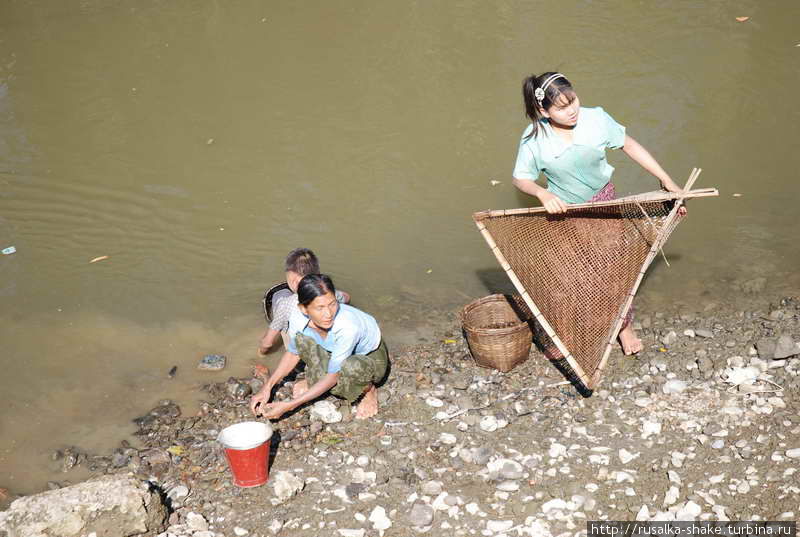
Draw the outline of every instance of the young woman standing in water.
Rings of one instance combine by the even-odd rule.
[[[527,116],[532,122],[523,133],[513,174],[513,184],[524,193],[537,197],[548,212],[556,214],[566,212],[567,204],[610,200],[616,197],[611,177],[614,169],[606,160],[605,148],[622,149],[628,156],[660,181],[662,188],[671,192],[682,191],[644,147],[627,135],[625,129],[601,108],[583,108],[570,82],[561,73],[547,72],[540,75],[529,76],[523,82],[523,97]],[[625,355],[642,351],[642,343],[632,328],[629,314],[618,336]],[[547,187],[543,188],[535,183],[542,172],[547,179]]]

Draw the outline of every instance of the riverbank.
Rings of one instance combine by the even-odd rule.
[[[343,415],[341,422],[328,424],[311,418],[308,406],[275,423],[270,483],[252,490],[233,487],[224,457],[215,440],[220,428],[252,417],[246,405],[251,391],[261,386],[257,376],[206,385],[199,415],[183,416],[179,406],[167,400],[137,420],[136,440],[123,441],[113,453],[96,455],[73,450],[62,453],[62,465],[81,464],[96,474],[131,471],[161,488],[170,500],[170,535],[378,535],[406,535],[424,531],[434,535],[508,534],[513,535],[573,534],[586,529],[585,520],[682,519],[796,520],[800,514],[796,471],[800,464],[800,360],[795,339],[800,332],[800,299],[785,298],[745,310],[705,307],[703,312],[637,310],[637,320],[646,350],[634,358],[613,351],[604,381],[591,397],[583,399],[535,349],[528,361],[506,375],[474,366],[454,312],[444,320],[436,342],[393,349],[392,373],[382,390],[379,420],[355,421],[348,406],[330,397]],[[289,383],[279,390],[277,398],[289,398]]]

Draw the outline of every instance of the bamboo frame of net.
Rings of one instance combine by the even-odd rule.
[[[714,188],[691,190],[701,170],[694,168],[681,193],[655,192],[621,198],[609,201],[568,205],[567,212],[583,209],[602,207],[611,207],[634,204],[638,205],[650,225],[655,226],[649,216],[639,203],[676,201],[658,230],[633,285],[628,291],[624,301],[619,308],[605,340],[606,344],[598,365],[594,371],[589,371],[581,366],[534,301],[531,295],[513,269],[483,221],[492,217],[547,214],[543,207],[476,212],[473,216],[476,225],[503,269],[530,309],[534,317],[566,361],[569,366],[583,385],[590,390],[594,389],[600,381],[611,350],[646,271],[679,221],[679,212],[686,199],[719,195]]]

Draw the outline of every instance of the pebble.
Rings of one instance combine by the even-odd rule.
[[[687,387],[687,383],[681,380],[673,379],[668,381],[663,385],[662,389],[665,394],[677,394],[681,393],[685,391]]]
[[[800,448],[792,448],[794,449],[790,449],[785,452],[786,457],[794,459],[799,458],[800,458]]]
[[[444,432],[440,434],[439,439],[440,442],[447,445],[452,445],[457,443],[457,438],[455,435],[448,433]]]
[[[329,401],[324,400],[322,401],[318,401],[312,406],[310,414],[311,420],[316,419],[328,424],[337,423],[342,421],[343,417],[342,413],[339,412],[335,404]]]
[[[663,344],[667,346],[671,345],[677,341],[678,337],[674,330],[670,330],[668,333],[663,336],[660,340]]]
[[[425,401],[427,405],[432,407],[435,408],[439,408],[443,406],[444,406],[444,402],[440,399],[433,397],[428,397]]]
[[[563,510],[567,508],[567,504],[564,500],[559,498],[556,498],[544,503],[541,508],[542,512],[548,513],[548,511],[557,509],[559,510]]]
[[[486,525],[486,529],[494,533],[502,533],[510,529],[514,526],[514,520],[489,520]]]
[[[714,338],[713,334],[714,333],[709,330],[703,329],[696,329],[695,332],[696,336],[704,338]]]
[[[249,531],[245,529],[238,526],[235,526],[233,530],[235,535],[239,536],[237,537],[242,537],[248,534],[250,532]]]
[[[267,528],[271,531],[270,532],[276,535],[281,531],[284,525],[284,521],[276,519],[273,519]]]
[[[379,530],[381,533],[392,526],[392,522],[386,514],[386,512],[384,508],[380,506],[376,506],[372,511],[368,519],[372,524],[374,529]]]
[[[799,354],[800,350],[791,337],[787,335],[783,335],[778,338],[772,359],[783,359]]]
[[[631,461],[638,457],[641,454],[638,452],[633,454],[623,448],[619,450],[619,458],[623,464],[627,464]]]
[[[485,416],[480,420],[479,425],[480,429],[486,432],[492,432],[496,431],[499,427],[498,420],[494,416],[488,415],[490,416]]]
[[[305,484],[303,480],[287,471],[279,471],[269,479],[272,483],[277,501],[277,503],[282,503],[301,491],[304,487]]]
[[[208,530],[208,523],[204,516],[195,512],[189,512],[186,517],[186,524],[189,529],[193,531],[204,531]]]
[[[428,481],[423,484],[421,488],[422,493],[429,496],[437,496],[443,492],[442,483],[438,481]]]
[[[694,338],[696,335],[695,331],[692,329],[687,329],[683,331],[683,335],[688,336],[686,337]]]
[[[166,496],[170,499],[174,501],[188,496],[189,492],[189,488],[184,485],[179,485],[170,489]]]
[[[411,510],[408,515],[408,521],[412,526],[420,528],[429,526],[432,524],[434,516],[434,509],[428,505],[418,502],[413,505]]]
[[[338,529],[337,531],[341,537],[364,537],[366,533],[366,529],[360,528],[358,529]]]
[[[664,498],[663,505],[668,506],[673,505],[678,499],[680,494],[679,489],[675,486],[670,486],[670,487],[665,494]]]
[[[558,458],[558,457],[566,454],[567,450],[566,446],[556,442],[554,442],[550,447],[548,451],[548,455],[552,458]]]

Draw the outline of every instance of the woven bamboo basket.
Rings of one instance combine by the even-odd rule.
[[[509,301],[515,299],[501,294],[495,294],[477,300],[465,306],[461,313],[462,323],[470,350],[477,364],[482,367],[492,368],[505,372],[509,371],[528,358],[532,342],[532,335],[528,322],[523,320]]]

